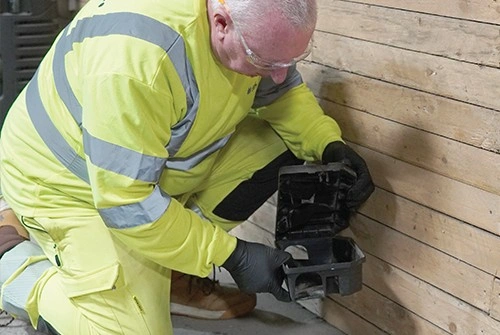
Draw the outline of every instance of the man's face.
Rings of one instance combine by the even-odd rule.
[[[232,41],[233,47],[228,49],[231,61],[224,65],[232,70],[248,76],[252,76],[271,77],[276,84],[280,84],[285,80],[289,66],[286,65],[293,62],[294,59],[301,56],[308,47],[311,36],[311,33],[305,33],[293,34],[288,31],[274,31],[270,36],[259,36],[256,38],[252,36],[245,37],[234,28],[229,36]]]
[[[268,20],[264,34],[258,31],[252,32],[242,32],[234,23],[229,15],[218,20],[214,20],[212,30],[212,47],[217,58],[224,66],[236,72],[250,76],[271,77],[274,82],[278,84],[285,80],[288,70],[288,64],[293,63],[294,59],[303,56],[308,47],[313,31],[297,31],[281,20]],[[223,16],[228,13],[221,12]]]
[[[250,76],[271,77],[276,84],[279,84],[285,80],[289,68],[288,64],[292,64],[296,58],[301,57],[308,48],[311,35],[311,33],[306,33],[292,34],[290,31],[278,30],[271,31],[272,35],[254,37],[255,34],[246,37],[235,28],[231,35],[235,47],[228,50],[234,53],[231,58],[235,61],[225,65],[234,71]]]

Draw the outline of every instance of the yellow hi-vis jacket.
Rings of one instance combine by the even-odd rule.
[[[199,184],[210,171],[216,152],[223,147],[239,123],[253,110],[262,118],[268,121],[297,157],[308,160],[317,160],[328,143],[340,139],[340,131],[335,121],[325,115],[295,69],[291,70],[285,82],[275,87],[269,79],[244,76],[224,68],[215,58],[211,50],[206,0],[171,0],[165,1],[143,0],[91,0],[59,36],[41,64],[36,74],[13,106],[7,118],[2,136],[2,176],[2,188],[9,202],[9,194],[16,194],[17,214],[29,217],[66,217],[69,209],[97,209],[107,226],[134,244],[134,248],[146,257],[164,266],[203,276],[209,273],[213,264],[222,264],[235,247],[235,239],[220,228],[206,222],[189,210],[185,209],[182,197]]]

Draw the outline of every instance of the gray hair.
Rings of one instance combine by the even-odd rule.
[[[311,31],[315,28],[317,17],[317,7],[316,0],[225,0],[226,3],[230,10],[231,15],[237,23],[241,30],[245,31],[249,31],[265,27],[266,23],[263,19],[268,13],[279,13],[283,19],[291,24],[291,26],[300,31]],[[221,5],[218,0],[212,0],[212,5],[216,8]]]

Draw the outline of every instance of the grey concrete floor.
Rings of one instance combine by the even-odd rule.
[[[274,297],[268,294],[258,294],[256,309],[248,316],[236,319],[216,321],[208,320],[201,320],[184,317],[173,316],[172,320],[174,328],[174,335],[252,335],[256,334],[263,335],[274,335],[280,332],[285,331],[287,335],[343,335],[343,333],[323,320],[296,303],[285,303],[277,301]],[[0,327],[0,335],[42,335],[42,333],[36,331],[30,326],[24,322],[15,319],[11,324],[6,327]],[[222,272],[221,274],[217,274],[217,278],[222,282],[231,284],[232,279],[226,273]],[[4,324],[10,320],[9,316],[2,314],[0,317],[0,325]]]

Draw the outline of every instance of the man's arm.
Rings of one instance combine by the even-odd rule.
[[[236,246],[236,239],[209,222],[203,220],[193,212],[187,209],[159,186],[159,180],[169,156],[166,147],[170,140],[170,129],[177,119],[172,97],[169,90],[161,86],[115,74],[104,74],[86,78],[82,105],[85,116],[83,120],[84,133],[83,138],[89,175],[95,206],[106,224],[118,238],[146,257],[163,266],[183,272],[203,276],[208,275],[212,269],[212,264],[221,265],[229,256]]]
[[[355,210],[370,196],[374,189],[373,183],[365,161],[351,148],[345,144],[341,137],[341,130],[333,118],[326,116],[312,93],[302,82],[296,69],[291,68],[284,85],[278,85],[272,86],[267,80],[261,85],[262,89],[258,91],[257,102],[264,102],[269,103],[257,109],[260,116],[269,122],[291,150],[297,157],[310,161],[319,161],[323,163],[338,162],[346,163],[357,173],[357,180],[348,193],[347,205],[351,210]]]

